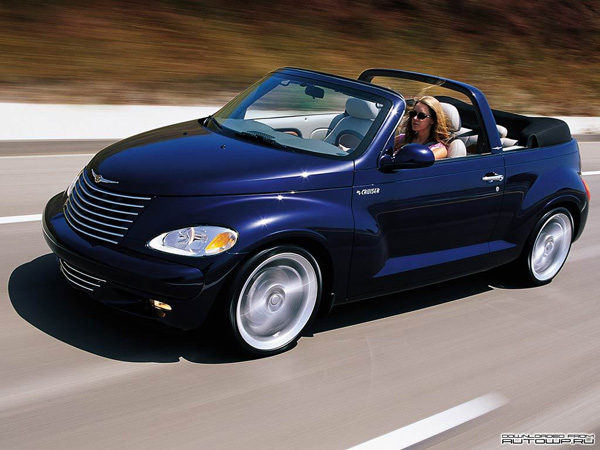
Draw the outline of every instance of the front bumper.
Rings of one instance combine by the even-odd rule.
[[[120,246],[100,244],[86,239],[74,231],[65,220],[62,209],[65,198],[62,193],[52,198],[47,205],[42,218],[42,225],[45,239],[50,248],[58,258],[61,269],[71,286],[86,293],[94,299],[107,305],[129,313],[144,317],[184,330],[196,328],[202,325],[222,286],[227,272],[225,270],[220,282],[211,282],[209,287],[205,286],[205,274],[199,268],[146,255]],[[162,318],[150,305],[150,299],[170,304],[173,309]]]

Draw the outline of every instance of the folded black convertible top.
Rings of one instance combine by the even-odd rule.
[[[524,146],[531,148],[550,146],[569,142],[572,138],[570,130],[566,122],[559,119],[546,117],[532,117],[496,110],[492,110],[496,123],[504,127],[508,130],[508,137],[518,141],[517,145]],[[473,106],[452,97],[442,96],[435,96],[439,101],[452,104],[458,109],[464,127],[473,129],[478,127],[478,122],[475,111]]]

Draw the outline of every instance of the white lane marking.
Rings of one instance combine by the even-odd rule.
[[[0,217],[0,224],[20,223],[25,222],[40,221],[42,217],[42,214],[36,214],[32,215],[24,215],[16,216]]]
[[[600,171],[591,171],[589,172],[582,172],[582,175],[585,176],[596,175],[600,175]]]
[[[77,154],[65,154],[43,155],[20,155],[0,156],[0,159],[21,159],[42,158],[57,158],[80,157],[86,157],[90,158],[96,155],[96,153],[88,154],[81,154],[75,153]]]
[[[499,408],[509,401],[499,393],[489,393],[452,408],[389,433],[354,447],[350,450],[366,450],[403,449],[411,446],[456,427]]]

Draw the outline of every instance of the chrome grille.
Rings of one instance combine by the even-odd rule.
[[[101,287],[106,280],[93,276],[78,269],[67,263],[61,259],[59,259],[59,265],[61,271],[69,283],[81,289],[92,292],[96,289]]]
[[[70,196],[64,206],[64,212],[66,220],[73,229],[82,234],[109,243],[118,244],[136,218],[152,198],[127,195],[99,188],[90,179],[84,170],[75,185]]]

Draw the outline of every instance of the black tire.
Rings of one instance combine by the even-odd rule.
[[[228,300],[228,324],[235,344],[242,352],[256,356],[268,356],[285,351],[293,347],[304,331],[310,326],[318,310],[322,292],[322,277],[318,262],[311,254],[302,248],[291,245],[282,245],[259,252],[243,264],[232,284]]]
[[[550,283],[562,268],[569,254],[574,233],[574,222],[571,214],[568,209],[560,207],[546,212],[537,223],[528,239],[521,255],[517,261],[509,266],[510,271],[515,275],[520,276],[523,282],[530,286],[540,286]]]

